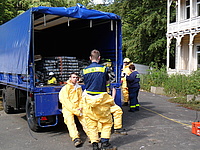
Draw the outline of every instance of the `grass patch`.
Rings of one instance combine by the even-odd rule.
[[[167,101],[178,104],[178,106],[187,108],[193,110],[200,111],[200,101],[189,101],[188,103],[186,97],[174,97],[176,98],[172,98]]]

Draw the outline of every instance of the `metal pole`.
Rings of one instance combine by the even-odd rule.
[[[111,20],[111,31],[113,31],[113,20]]]
[[[44,13],[44,26],[46,26],[46,15]]]
[[[118,58],[118,31],[117,20],[116,23],[116,40],[115,38],[116,42],[115,41],[116,45],[116,82],[118,82],[118,64],[117,66],[118,60],[117,62]]]
[[[70,26],[69,21],[70,23],[70,18],[68,16],[68,28]]]
[[[90,28],[92,28],[92,20],[90,20]]]

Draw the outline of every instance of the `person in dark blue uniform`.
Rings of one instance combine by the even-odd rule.
[[[99,64],[98,64],[100,60],[100,52],[97,50],[92,50],[91,53],[90,59],[92,63],[87,67],[83,69],[83,73],[85,88],[86,89],[83,94],[83,99],[85,107],[83,110],[83,114],[85,115],[85,118],[88,130],[88,135],[93,146],[93,150],[100,150],[99,146],[98,145],[99,140],[98,131],[98,123],[102,123],[101,138],[101,149],[106,150],[116,150],[117,148],[112,146],[109,141],[111,133],[111,129],[113,124],[112,116],[110,111],[110,107],[115,105],[114,100],[111,95],[108,94],[106,86],[109,82],[109,78],[106,67]]]
[[[94,50],[90,53],[92,54],[96,56],[96,55],[98,56],[97,60],[93,58],[95,56],[90,56],[90,60],[93,62],[90,65],[83,70],[84,78],[84,82],[86,90],[87,93],[93,95],[100,94],[104,92],[107,92],[107,88],[106,85],[109,84],[109,78],[106,66],[103,66],[97,63],[100,61],[100,52],[96,50]]]
[[[131,71],[130,75],[127,75],[126,78],[129,95],[130,105],[130,110],[129,110],[130,112],[139,111],[139,107],[140,105],[138,101],[138,95],[140,87],[139,80],[140,82],[140,75],[137,70],[136,72],[135,69],[135,65],[131,64],[129,67],[130,71]]]

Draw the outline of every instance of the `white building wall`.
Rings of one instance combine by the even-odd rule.
[[[174,73],[180,73],[189,74],[193,71],[197,70],[197,55],[196,48],[198,44],[200,47],[200,16],[198,16],[197,5],[197,0],[190,0],[190,18],[187,19],[186,4],[186,0],[168,0],[168,4],[167,9],[168,9],[167,18],[168,18],[167,25],[167,35],[166,33],[167,39],[167,69],[169,74]],[[175,65],[176,63],[175,69],[170,69],[169,66],[169,57],[170,45],[171,41],[174,37],[177,41],[176,48],[176,52]],[[169,20],[170,16],[170,5],[172,2],[177,4],[176,8],[173,8],[177,10],[176,15],[176,22],[172,23],[171,24]]]

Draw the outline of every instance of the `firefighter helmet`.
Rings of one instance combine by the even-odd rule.
[[[124,58],[123,62],[130,62],[130,59],[128,58]]]
[[[55,74],[52,72],[50,72],[49,75],[52,76]]]

